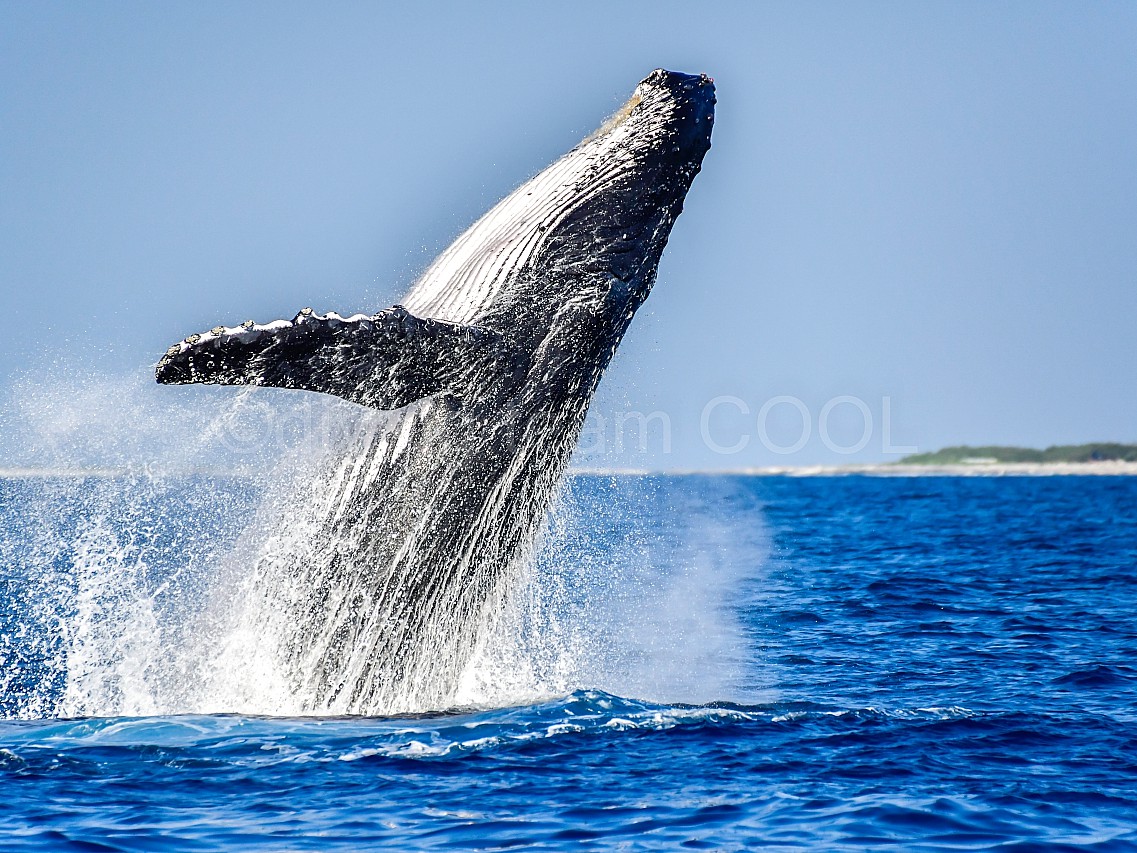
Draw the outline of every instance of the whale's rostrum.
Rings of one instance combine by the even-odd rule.
[[[496,205],[437,257],[395,307],[370,315],[319,314],[304,308],[293,320],[215,328],[173,345],[155,368],[158,382],[273,386],[326,393],[390,413],[380,428],[366,428],[349,443],[338,468],[321,478],[309,501],[291,512],[305,514],[303,547],[268,547],[260,557],[251,594],[267,600],[252,631],[272,635],[276,666],[309,712],[370,714],[447,706],[484,618],[526,557],[579,436],[590,399],[627,327],[655,281],[662,250],[710,143],[715,97],[711,78],[656,70],[639,84],[629,102],[592,135]],[[284,586],[305,594],[281,596]]]

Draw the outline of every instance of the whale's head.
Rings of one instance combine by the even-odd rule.
[[[674,222],[711,143],[716,99],[713,79],[704,74],[694,75],[658,69],[641,81],[626,104],[564,158],[542,174],[552,178],[562,169],[566,184],[561,188],[562,206],[546,240],[543,264],[575,273],[578,285],[586,290],[595,285],[605,289],[605,281],[614,282],[613,293],[620,293],[633,311],[646,296],[654,281],[656,268]]]
[[[622,332],[623,319],[606,325],[601,318],[629,318],[650,291],[664,246],[710,144],[716,101],[714,81],[704,74],[693,75],[657,69],[637,84],[629,100],[586,139],[500,202],[435,260],[403,300],[407,308],[421,315],[449,321],[478,323],[515,336],[529,332],[538,339],[563,309],[581,309],[582,324],[595,326],[590,333],[606,340]]]
[[[470,269],[492,272],[501,284],[488,307],[481,306],[477,322],[533,348],[532,369],[546,392],[559,387],[569,398],[595,386],[634,315],[651,290],[667,239],[710,144],[716,100],[713,80],[704,74],[692,75],[658,69],[639,83],[628,102],[589,137],[498,205],[459,241]],[[495,272],[512,268],[511,276]]]
[[[579,184],[579,201],[582,212],[593,209],[600,213],[591,224],[597,242],[611,241],[618,254],[627,254],[629,239],[642,244],[660,236],[664,241],[710,146],[716,100],[713,79],[704,74],[694,75],[657,69],[641,81],[626,104],[568,156],[579,156],[590,164]]]

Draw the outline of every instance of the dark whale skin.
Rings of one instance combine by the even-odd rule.
[[[477,637],[527,556],[578,439],[590,400],[630,322],[654,284],[663,249],[709,146],[716,100],[710,77],[657,70],[641,82],[629,102],[594,134],[495,206],[436,259],[396,307],[370,315],[319,315],[307,308],[290,321],[216,328],[171,347],[156,369],[158,382],[263,385],[330,393],[372,408],[395,410],[378,427],[369,421],[338,450],[338,464],[315,474],[305,493],[281,512],[252,572],[249,595],[267,603],[244,614],[265,637],[263,651],[316,713],[371,713],[447,707]],[[303,516],[304,536],[289,535]],[[281,590],[307,590],[298,600]]]

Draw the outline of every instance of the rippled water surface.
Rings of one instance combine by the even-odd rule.
[[[241,483],[0,481],[4,596],[0,604],[0,848],[9,849],[148,850],[507,849],[906,849],[1131,850],[1137,841],[1137,479],[1104,477],[976,478],[577,477],[529,580],[516,631],[492,633],[490,645],[514,638],[520,648],[490,649],[474,662],[465,706],[397,718],[280,718],[194,696],[178,648],[197,642],[178,616],[207,596],[213,562],[200,556],[230,548],[252,516],[256,489]]]

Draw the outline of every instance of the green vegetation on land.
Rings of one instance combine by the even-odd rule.
[[[1007,446],[956,446],[944,448],[938,451],[907,456],[900,460],[900,464],[930,465],[947,464],[975,464],[987,462],[1012,463],[1047,463],[1109,461],[1137,462],[1137,445],[1116,443],[1094,443],[1092,444],[1052,446],[1042,450],[1038,449]]]

